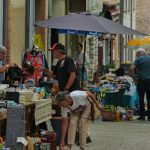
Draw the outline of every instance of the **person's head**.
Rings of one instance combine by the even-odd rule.
[[[37,45],[33,45],[33,49],[37,51],[39,50],[39,47]]]
[[[125,74],[125,72],[123,68],[118,68],[115,73],[116,73],[116,76],[124,76]]]
[[[69,106],[70,102],[70,100],[71,100],[69,95],[65,92],[63,91],[59,91],[61,92],[58,92],[55,98],[56,102],[58,105],[59,106],[61,107],[65,107]]]
[[[68,54],[67,53],[66,49],[64,45],[60,43],[55,43],[52,47],[47,50],[50,50],[52,53],[54,58],[61,59],[64,55]]]
[[[33,66],[30,64],[25,63],[24,65],[23,63],[22,74],[25,76],[29,76],[34,74],[34,66]]]
[[[79,52],[81,52],[83,48],[83,47],[82,43],[77,43],[76,47],[76,51]]]
[[[98,72],[94,72],[93,77],[93,83],[99,83],[100,81],[99,77],[99,73]]]
[[[0,60],[4,60],[5,58],[6,52],[6,48],[5,47],[1,45],[0,48]]]
[[[142,55],[146,55],[145,50],[144,48],[138,48],[136,51],[136,56],[137,58]]]

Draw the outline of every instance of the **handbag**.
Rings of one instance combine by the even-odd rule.
[[[91,102],[91,119],[92,121],[96,120],[100,118],[101,114],[100,110],[98,109],[95,102]]]
[[[102,112],[102,121],[115,121],[116,119],[116,113],[114,109],[116,108],[113,108],[113,107],[109,105],[107,108],[106,106]]]
[[[115,121],[116,119],[116,112],[102,111],[102,121]]]

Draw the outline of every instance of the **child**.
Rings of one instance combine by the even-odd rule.
[[[32,85],[32,87],[35,86],[35,80],[33,76],[34,72],[34,67],[31,65],[26,63],[24,64],[23,65],[22,71],[23,77],[23,84],[26,84],[31,87]]]

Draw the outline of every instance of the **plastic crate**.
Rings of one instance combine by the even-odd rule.
[[[120,92],[106,92],[105,95],[104,101],[104,105],[115,105],[116,106],[117,105],[117,101],[118,93]]]
[[[39,144],[35,144],[34,149],[37,150],[50,150],[50,143],[43,143]]]
[[[124,87],[123,89],[119,89],[119,91],[113,92],[106,92],[104,100],[104,105],[109,105],[120,106],[124,107],[129,105],[130,104],[126,101],[124,101],[124,97],[123,99],[124,95],[126,89]]]
[[[56,150],[57,149],[56,142],[56,133],[54,132],[49,132],[48,135],[45,135],[41,136],[41,139],[42,143],[46,143],[50,144],[50,150]]]

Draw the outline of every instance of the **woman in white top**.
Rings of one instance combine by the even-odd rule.
[[[86,143],[86,139],[88,131],[89,122],[91,114],[91,103],[90,101],[91,99],[91,101],[95,102],[97,107],[100,109],[102,108],[100,104],[97,102],[95,97],[91,92],[87,91],[74,91],[70,93],[70,95],[65,94],[65,92],[59,92],[56,96],[56,101],[58,105],[59,106],[61,107],[62,121],[62,133],[61,137],[60,150],[63,148],[66,135],[67,135],[67,129],[68,131],[68,138],[67,140],[69,148],[71,149],[71,148],[74,143],[75,139],[75,135],[78,124],[79,122],[79,131],[80,145],[80,149],[84,150]],[[90,99],[89,101],[89,97]]]

